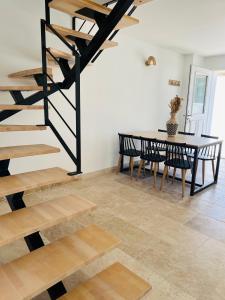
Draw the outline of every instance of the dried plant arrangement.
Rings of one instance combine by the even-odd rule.
[[[171,100],[169,105],[171,117],[167,122],[166,124],[167,128],[167,132],[169,136],[175,136],[178,128],[178,124],[176,120],[176,115],[179,110],[180,110],[182,102],[183,99],[176,95],[176,97]]]
[[[176,97],[171,100],[169,106],[171,111],[171,115],[172,113],[175,114],[180,110],[181,104],[183,99],[176,95]]]

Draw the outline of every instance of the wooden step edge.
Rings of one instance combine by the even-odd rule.
[[[86,16],[80,17],[83,15],[77,11],[79,11],[84,8],[88,8],[94,11],[101,13],[105,15],[109,15],[110,14],[112,10],[108,7],[102,5],[90,0],[77,3],[73,1],[74,2],[62,0],[58,1],[54,0],[53,1],[49,3],[49,7],[67,14],[71,15],[71,16],[80,18],[84,20]],[[126,15],[125,14],[117,25],[115,29],[122,29],[129,26],[135,25],[139,23],[139,20],[131,16]],[[88,21],[96,22],[91,18],[89,17],[85,19]]]
[[[124,300],[139,300],[149,292],[152,288],[150,284],[121,264],[119,263],[115,263],[110,266],[90,279],[85,282],[80,284],[71,291],[58,299],[61,300],[94,300],[107,299],[107,294],[111,300],[123,299]]]
[[[0,266],[0,275],[1,279],[0,284],[0,292],[2,299],[13,300],[31,299],[44,291],[53,285],[76,272],[84,266],[110,251],[119,245],[119,240],[104,230],[95,225],[91,225],[87,227],[79,230],[69,236],[65,237],[32,252],[26,255],[4,265]]]
[[[44,108],[44,106],[42,105],[19,105],[13,104],[15,105],[0,104],[0,111],[5,110],[14,110],[18,111],[23,110],[43,110]]]
[[[5,86],[0,86],[0,91],[4,92],[17,91],[43,91],[43,87],[42,86],[34,85],[25,85],[19,86],[11,85],[13,86],[7,85]],[[50,88],[47,89],[50,90]]]
[[[0,123],[0,132],[7,132],[18,131],[16,132],[21,131],[37,131],[46,130],[47,128],[46,126],[42,125],[11,125],[7,124],[1,125]]]
[[[154,1],[152,0],[134,0],[134,5],[136,6],[140,6],[147,3]]]
[[[20,78],[33,77],[35,75],[43,74],[42,69],[43,68],[35,68],[33,69],[29,69],[12,73],[7,76],[10,78]],[[50,77],[53,77],[53,73],[52,68],[47,68],[47,72]]]
[[[67,52],[62,51],[57,49],[52,48],[48,48],[48,49],[57,59],[61,58],[65,59],[69,61],[74,61],[75,59],[73,55]],[[49,60],[49,61],[53,61],[55,62],[54,58],[47,52],[47,56]]]
[[[103,50],[116,47],[118,46],[118,42],[112,41],[105,41],[100,48],[100,50]],[[75,45],[76,44],[75,41],[72,40],[68,38],[65,38],[66,41],[72,45]]]
[[[81,32],[64,27],[56,24],[52,24],[51,26],[61,35],[68,41],[72,44],[75,44],[75,42],[70,36],[82,39],[87,41],[91,41],[93,37],[92,35]],[[114,41],[107,40],[102,44],[101,49],[105,49],[113,47],[118,46],[118,43]],[[53,33],[47,26],[46,30],[49,32],[53,34]]]
[[[0,178],[0,198],[5,196],[10,195],[21,192],[29,191],[57,184],[69,182],[78,178],[75,176],[69,176],[67,171],[58,167],[43,169],[35,171],[27,172],[15,175],[12,175]]]
[[[76,195],[68,195],[63,197],[58,198],[15,211],[8,213],[4,215],[0,216],[0,226],[1,230],[0,239],[0,247],[13,242],[19,239],[31,234],[54,226],[65,222],[70,220],[79,215],[86,212],[91,211],[96,208],[95,204],[83,199]]]
[[[0,160],[12,159],[25,157],[50,154],[61,152],[59,148],[43,144],[36,144],[34,145],[22,145],[16,146],[0,147]]]

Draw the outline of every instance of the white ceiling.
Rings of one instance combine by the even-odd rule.
[[[140,24],[131,28],[127,31],[134,36],[157,44],[163,46],[175,49],[183,53],[194,53],[207,56],[223,54],[225,53],[225,0],[153,0],[153,1],[138,8],[134,15],[140,19]]]

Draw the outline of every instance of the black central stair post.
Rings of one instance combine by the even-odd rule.
[[[46,36],[45,25],[46,27],[44,20],[41,20],[41,39],[42,57],[42,66],[43,80],[43,84],[44,102],[44,113],[45,125],[48,126],[49,124],[49,120],[48,101],[48,85],[47,68],[47,64],[46,45]]]
[[[76,65],[75,72],[75,93],[76,111],[75,110],[76,118],[76,149],[77,167],[77,174],[80,174],[81,172],[81,115],[80,96],[81,98],[80,91],[80,56],[76,51],[75,54],[75,67]]]

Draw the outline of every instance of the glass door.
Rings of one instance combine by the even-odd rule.
[[[207,127],[208,111],[211,93],[212,71],[195,66],[191,66],[188,99],[185,117],[185,131],[189,132],[193,132],[197,135],[201,135],[203,133],[207,133],[208,128]]]

